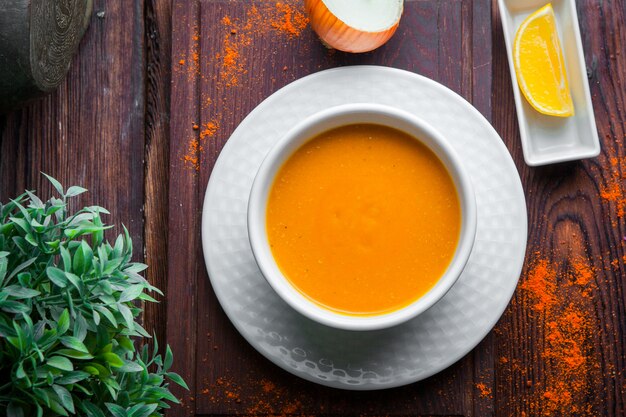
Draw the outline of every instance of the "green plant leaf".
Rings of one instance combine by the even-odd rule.
[[[114,316],[107,307],[103,306],[96,306],[95,309],[99,312],[116,328],[118,327],[118,325],[117,321]]]
[[[56,384],[51,387],[57,394],[63,407],[70,413],[75,413],[74,403],[72,397],[71,393],[64,387]]]
[[[65,272],[70,272],[71,270],[72,264],[71,257],[70,253],[66,247],[62,246],[60,248],[61,259],[62,257]]]
[[[119,303],[132,301],[139,297],[139,296],[143,291],[145,287],[142,285],[132,285],[128,287],[121,293],[119,300]]]
[[[171,349],[169,345],[167,345],[166,348],[166,350],[164,362],[164,370],[168,370],[171,366],[173,361],[173,357]]]
[[[31,208],[44,209],[45,207],[44,203],[32,192],[26,189],[25,193],[28,197],[30,201],[29,207]]]
[[[23,363],[21,362],[20,362],[16,371],[16,377],[19,379],[23,379],[27,377],[23,367]]]
[[[80,275],[85,273],[91,268],[91,264],[93,257],[93,252],[91,248],[85,241],[81,241],[81,243],[79,247],[76,251],[73,258],[73,271]]]
[[[168,378],[180,386],[186,389],[187,390],[189,390],[189,388],[181,376],[173,372],[168,372],[166,375]]]
[[[33,230],[37,233],[42,233],[45,231],[46,227],[37,221],[37,219],[32,219],[30,223],[31,226]]]
[[[17,274],[17,277],[18,281],[22,287],[30,289],[33,285],[32,280],[32,276],[30,272],[22,272]]]
[[[32,228],[28,221],[22,218],[12,217],[11,216],[9,220],[19,227],[25,234],[27,234],[31,232]]]
[[[63,376],[55,380],[55,383],[61,385],[68,385],[75,384],[86,379],[90,376],[90,372],[80,371],[73,371],[64,374]]]
[[[105,367],[98,363],[94,362],[90,362],[89,361],[88,366],[93,368],[97,370],[97,375],[98,375],[104,378],[108,377],[111,374],[109,370]]]
[[[60,244],[60,240],[58,239],[57,239],[53,241],[49,241],[45,242],[49,249],[54,250],[60,249],[59,248]]]
[[[46,269],[46,273],[49,279],[57,286],[64,289],[67,285],[68,281],[65,275],[64,271],[55,267],[49,267]]]
[[[148,417],[158,408],[158,404],[155,403],[151,404],[138,404],[131,408],[128,412],[128,417]]]
[[[88,365],[83,368],[84,371],[92,375],[99,375],[100,372],[99,372],[97,368]]]
[[[70,321],[70,317],[68,309],[64,309],[60,316],[59,317],[57,324],[57,332],[59,335],[63,335],[69,329]]]
[[[71,283],[73,287],[77,289],[82,296],[82,282],[80,278],[74,274],[70,272],[65,272],[65,276],[67,279],[67,281]]]
[[[68,414],[64,407],[57,401],[51,398],[50,400],[50,404],[49,406],[51,410],[58,414],[62,416],[68,416]]]
[[[83,401],[79,406],[84,413],[88,416],[86,417],[105,417],[105,415],[100,408],[95,405],[89,401]]]
[[[55,215],[55,218],[60,221],[64,217],[63,213],[63,209],[67,206],[60,200],[53,197],[49,202],[49,207],[46,208],[45,215],[48,216]]]
[[[17,285],[11,285],[2,289],[2,291],[17,299],[26,299],[31,298],[37,296],[41,294],[39,291],[27,288],[21,287]]]
[[[76,350],[72,349],[60,349],[56,351],[57,354],[65,356],[70,358],[82,360],[86,360],[93,359],[93,357],[91,354]]]
[[[0,309],[8,313],[18,314],[21,313],[30,313],[30,307],[20,302],[11,300],[0,301]]]
[[[122,255],[124,247],[124,239],[122,235],[119,235],[116,239],[113,249],[111,258],[120,258]]]
[[[143,293],[137,298],[143,301],[152,302],[158,302],[157,300],[145,293]]]
[[[9,281],[20,272],[35,262],[37,258],[31,258],[22,263],[15,268],[7,278],[7,282]]]
[[[26,334],[22,328],[17,322],[13,321],[13,326],[17,336],[19,345],[19,350],[23,352],[26,352],[29,346],[28,345]]]
[[[50,406],[50,399],[48,394],[45,390],[36,387],[32,389],[34,393],[36,398],[39,399],[42,404],[49,408]]]
[[[135,334],[133,335],[139,335],[146,338],[150,338],[151,337],[149,334],[140,324],[136,323],[134,325]]]
[[[179,400],[166,388],[161,387],[157,386],[154,386],[147,388],[144,394],[144,398],[147,398],[153,401],[159,401],[163,399],[171,401],[175,403],[179,403]]]
[[[34,236],[30,233],[29,233],[24,236],[24,237],[27,242],[32,246],[34,247],[38,247],[39,245],[39,244]]]
[[[87,348],[83,343],[83,342],[75,337],[71,336],[64,336],[62,337],[61,338],[61,343],[65,346],[71,349],[73,349],[77,351],[85,353],[89,353],[88,349]]]
[[[64,190],[62,186],[59,181],[58,181],[54,178],[48,175],[49,174],[42,173],[49,181],[61,196],[64,196]]]
[[[75,338],[82,342],[84,341],[87,335],[88,329],[88,325],[85,318],[82,314],[77,314],[74,322],[74,326],[73,333]]]
[[[144,369],[142,366],[135,362],[126,360],[123,360],[123,364],[119,369],[120,372],[130,373],[143,371]]]
[[[58,338],[57,330],[55,328],[49,329],[44,329],[45,325],[44,322],[44,326],[40,329],[41,335],[40,337],[36,338],[38,345],[40,345],[43,350],[47,350],[53,343],[55,343]]]
[[[133,263],[128,266],[129,267],[124,268],[124,272],[129,273],[131,272],[135,273],[139,273],[147,269],[148,266],[146,264],[138,263]]]
[[[0,286],[1,286],[6,276],[7,271],[8,261],[7,257],[9,254],[9,252],[0,252]]]
[[[70,186],[66,192],[66,197],[73,197],[81,194],[88,191],[87,189],[77,186]]]
[[[126,305],[122,304],[117,304],[117,307],[119,311],[122,315],[128,328],[132,331],[135,327],[134,319],[133,315],[131,311]]]
[[[24,417],[24,412],[21,406],[12,401],[8,404],[6,411],[6,413],[7,417]]]
[[[107,408],[111,413],[113,417],[128,417],[128,416],[125,409],[120,406],[116,404],[110,403],[105,403],[105,404]]]
[[[10,201],[13,203],[14,207],[18,209],[21,215],[29,223],[32,219],[28,210],[21,204],[20,203],[24,200],[20,198],[20,199]]]
[[[135,351],[134,346],[131,340],[127,337],[122,336],[117,339],[120,346],[129,352],[133,352]]]
[[[116,354],[112,352],[107,352],[103,354],[102,355],[103,359],[105,359],[108,364],[112,367],[118,368],[123,367],[124,363],[120,357]]]
[[[105,280],[100,280],[102,281],[98,282],[98,287],[104,294],[108,295],[112,295],[114,291],[109,281]]]
[[[47,361],[47,365],[48,365],[55,368],[66,371],[73,371],[73,366],[71,361],[65,357],[59,356],[51,356]]]
[[[102,379],[102,381],[113,399],[117,401],[120,389],[120,387],[116,380],[111,378],[104,378],[106,379]]]
[[[92,313],[92,318],[95,325],[98,326],[100,323],[100,317],[99,313],[95,310],[93,310]]]

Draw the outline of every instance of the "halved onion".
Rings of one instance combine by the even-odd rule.
[[[404,0],[305,0],[305,6],[310,18],[311,26],[323,41],[331,47],[348,52],[366,52],[377,48],[387,42],[396,31],[403,11]]]

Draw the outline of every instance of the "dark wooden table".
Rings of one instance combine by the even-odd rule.
[[[577,2],[591,92],[603,151],[596,159],[531,169],[523,163],[507,61],[497,7],[489,0],[408,0],[399,31],[387,45],[372,53],[356,56],[325,50],[307,27],[300,31],[297,17],[282,3],[242,0],[96,0],[93,19],[66,81],[56,93],[0,118],[0,198],[5,201],[27,187],[48,194],[52,191],[39,172],[49,173],[67,184],[81,184],[92,191],[78,202],[98,204],[110,208],[109,223],[128,225],[138,250],[136,256],[149,264],[148,279],[167,293],[159,305],[148,305],[143,322],[162,340],[167,339],[175,353],[175,368],[189,381],[190,393],[177,392],[185,402],[168,415],[254,414],[500,416],[571,415],[626,416],[626,220],[624,216],[626,176],[626,2],[587,0]],[[280,87],[307,74],[331,67],[367,63],[403,68],[433,78],[466,97],[494,124],[515,160],[526,192],[529,221],[528,249],[520,286],[500,322],[478,347],[452,367],[427,380],[401,388],[369,394],[328,389],[300,380],[269,363],[240,337],[218,305],[209,284],[201,252],[200,217],[204,192],[214,162],[233,129],[258,103]],[[195,138],[203,152],[189,152]],[[541,294],[551,297],[549,307],[541,303]],[[537,292],[546,275],[552,280]],[[293,27],[283,25],[290,16]]]

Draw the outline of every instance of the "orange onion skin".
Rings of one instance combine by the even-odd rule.
[[[322,0],[305,0],[305,8],[309,16],[310,22],[313,29],[324,43],[331,47],[342,51],[356,53],[369,52],[381,46],[389,40],[393,35],[398,27],[399,21],[389,28],[383,31],[375,32],[360,31],[349,26],[332,14]]]

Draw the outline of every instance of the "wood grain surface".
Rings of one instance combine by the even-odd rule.
[[[138,3],[129,8],[130,3],[99,0],[94,5],[95,14],[80,46],[80,55],[73,61],[69,76],[54,93],[20,110],[0,116],[0,197],[5,201],[26,189],[35,189],[48,196],[52,189],[40,172],[44,172],[61,180],[64,185],[83,185],[91,191],[75,201],[76,206],[88,202],[107,207],[112,214],[106,220],[117,225],[116,231],[120,231],[122,222],[128,227],[135,243],[139,248],[143,247],[144,166],[145,90],[143,23],[143,5]]]
[[[247,0],[96,0],[92,20],[68,75],[57,92],[20,110],[0,116],[0,200],[5,201],[28,187],[48,195],[52,190],[39,173],[45,171],[68,185],[77,183],[91,190],[75,204],[99,204],[110,209],[109,223],[129,226],[137,249],[135,258],[149,262],[148,279],[167,293],[161,304],[147,306],[143,324],[173,347],[175,370],[186,378],[191,391],[176,390],[184,406],[172,408],[167,415],[404,415],[443,416],[626,416],[626,253],[625,194],[610,199],[606,192],[626,185],[626,51],[626,5],[623,0],[577,2],[592,98],[603,151],[599,158],[539,168],[528,168],[523,161],[503,38],[495,0],[408,0],[401,25],[391,42],[373,53],[355,56],[325,50],[307,27],[297,37],[270,30],[248,30],[250,42],[239,50],[244,70],[236,72],[239,86],[227,87],[221,76],[225,37],[244,35],[224,25],[223,17],[244,22],[252,3]],[[424,381],[401,388],[371,393],[358,393],[328,389],[301,380],[277,368],[250,347],[231,325],[217,302],[207,278],[200,243],[200,218],[205,188],[214,163],[231,132],[256,105],[279,88],[303,76],[329,67],[369,63],[403,68],[433,78],[466,97],[493,123],[515,160],[526,193],[529,221],[529,243],[520,285],[500,322],[478,347],[452,367]],[[585,319],[583,331],[571,334],[568,353],[582,353],[586,373],[564,369],[563,358],[554,355],[555,322],[567,334],[566,313],[574,311]],[[557,272],[554,289],[558,301],[548,310],[539,310],[529,284],[540,265],[548,265]],[[205,142],[196,169],[183,158],[189,154],[189,145],[211,121],[220,126]],[[582,261],[594,274],[584,293],[569,281]],[[258,1],[257,7],[277,7],[275,2]],[[573,399],[568,408],[564,396],[567,392]]]
[[[625,218],[619,215],[619,201],[608,201],[600,195],[615,182],[623,188],[626,129],[626,58],[623,45],[626,40],[623,24],[626,20],[626,4],[620,1],[608,2],[583,1],[577,3],[585,59],[602,152],[598,158],[531,169],[524,164],[503,37],[494,1],[493,44],[494,49],[492,104],[495,109],[493,123],[513,156],[521,176],[527,200],[529,223],[527,256],[521,279],[522,286],[538,260],[545,260],[561,271],[557,292],[562,295],[557,308],[566,309],[571,303],[586,318],[588,334],[574,338],[583,351],[588,371],[576,380],[565,378],[557,359],[547,356],[550,340],[547,326],[555,314],[537,314],[528,293],[518,287],[511,304],[495,329],[496,383],[494,393],[496,415],[516,416],[555,415],[594,415],[612,416],[625,415],[626,385],[626,311]],[[591,266],[594,274],[590,296],[568,293],[568,282],[565,278],[577,262],[582,262]],[[566,413],[554,413],[544,394],[561,379],[581,407]]]

